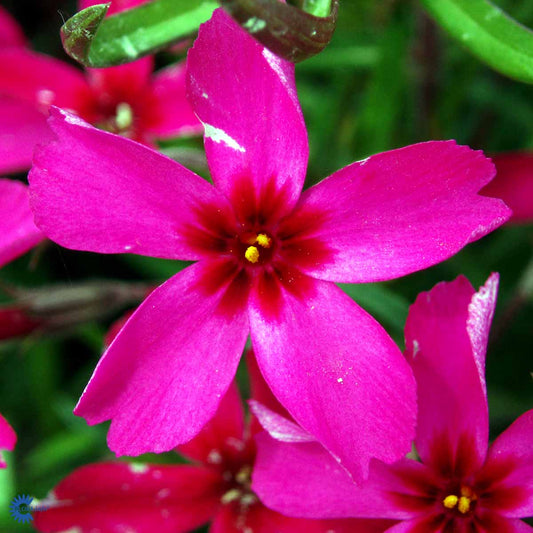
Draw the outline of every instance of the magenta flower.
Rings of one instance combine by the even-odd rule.
[[[0,47],[9,46],[26,46],[26,40],[22,30],[17,23],[11,16],[7,10],[0,5]]]
[[[45,238],[40,230],[34,225],[33,216],[29,203],[29,192],[27,186],[14,180],[0,179],[0,267],[26,252]]]
[[[1,451],[4,450],[13,451],[16,441],[16,435],[14,431],[5,419],[0,414],[0,468],[5,468],[6,464],[2,456]]]
[[[56,486],[47,500],[51,510],[34,513],[35,526],[38,531],[50,533],[74,529],[80,533],[132,531],[139,533],[171,533],[190,531],[210,521],[210,533],[300,533],[380,533],[392,522],[381,520],[347,519],[341,520],[316,520],[289,518],[264,507],[250,488],[250,478],[255,456],[254,429],[245,424],[244,413],[237,388],[233,384],[223,399],[215,416],[195,439],[181,448],[180,452],[192,460],[194,465],[156,465],[107,462],[88,465],[76,470]]]
[[[493,156],[493,160],[496,166],[497,172],[495,179],[490,182],[486,187],[482,189],[481,193],[493,197],[501,198],[512,210],[512,215],[509,222],[520,223],[533,223],[533,152],[504,152]]]
[[[104,69],[89,69],[85,74],[67,63],[30,50],[22,46],[0,46],[0,174],[23,170],[31,166],[33,148],[39,142],[51,138],[46,119],[51,104],[72,111],[92,124],[151,145],[155,140],[185,134],[199,134],[202,130],[185,97],[185,64],[175,65],[153,74],[154,60],[151,56],[125,65]],[[115,12],[144,2],[138,0],[114,0],[109,12]],[[4,25],[13,28],[16,23],[3,11],[0,18],[0,31]],[[98,2],[85,0],[79,3],[83,8]],[[16,44],[14,36],[9,42]]]
[[[132,455],[169,450],[195,436],[214,413],[231,382],[249,333],[263,375],[279,401],[303,427],[318,438],[357,478],[364,475],[371,456],[390,463],[408,451],[415,421],[415,394],[412,373],[399,350],[380,326],[333,282],[368,282],[398,277],[441,261],[504,222],[510,213],[500,200],[478,196],[477,191],[494,176],[493,165],[480,153],[450,142],[428,142],[377,155],[347,167],[302,194],[308,155],[307,134],[296,94],[293,65],[274,57],[220,10],[202,28],[188,59],[188,85],[193,108],[205,126],[205,148],[215,186],[168,158],[128,139],[96,129],[64,111],[54,110],[50,123],[57,140],[37,150],[30,180],[37,225],[52,239],[66,247],[103,253],[131,253],[166,258],[198,261],[155,290],[135,312],[102,358],[75,411],[92,425],[112,418],[108,441],[115,453]]]
[[[378,461],[371,463],[369,481],[358,488],[317,442],[295,443],[298,428],[282,418],[273,426],[272,420],[266,419],[266,426],[276,427],[276,436],[294,443],[280,443],[265,433],[258,436],[258,454],[252,486],[266,504],[279,511],[293,516],[314,517],[369,517],[402,520],[386,532],[393,533],[526,533],[533,529],[518,518],[533,515],[533,409],[522,415],[488,447],[488,410],[484,372],[486,347],[496,299],[498,276],[494,273],[477,294],[466,278],[461,277],[450,283],[440,283],[428,293],[422,293],[410,310],[406,326],[406,354],[417,380],[419,410],[415,446],[422,462],[407,458],[388,466]],[[291,433],[278,430],[285,425]]]

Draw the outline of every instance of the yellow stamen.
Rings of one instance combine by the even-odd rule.
[[[271,239],[268,235],[261,233],[257,235],[256,242],[258,244],[262,247],[265,248],[270,248],[271,244]]]
[[[133,111],[130,105],[124,102],[121,103],[116,106],[116,115],[115,119],[117,126],[119,130],[123,130],[128,128],[132,125],[133,121]]]
[[[245,466],[239,470],[235,477],[236,481],[241,484],[248,484],[250,483],[250,479],[252,468],[249,466]]]
[[[471,499],[465,496],[461,496],[459,499],[458,504],[458,509],[462,514],[466,514],[470,509]]]
[[[444,498],[443,503],[444,507],[448,508],[449,509],[453,509],[457,504],[459,500],[457,496],[452,494]]]
[[[254,263],[254,264],[258,262],[259,258],[259,252],[256,246],[250,246],[246,249],[245,253],[245,257],[249,262]]]
[[[239,499],[240,498],[242,494],[240,490],[236,489],[231,489],[222,496],[221,501],[223,504],[227,504]]]

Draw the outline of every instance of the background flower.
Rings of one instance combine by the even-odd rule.
[[[185,64],[172,65],[154,74],[154,57],[150,56],[128,64],[105,69],[88,69],[85,73],[65,62],[30,50],[18,36],[23,32],[16,30],[16,23],[2,10],[0,24],[8,29],[9,43],[0,44],[0,160],[0,174],[24,170],[30,167],[34,145],[50,137],[46,122],[50,105],[68,109],[98,127],[124,135],[141,142],[152,144],[157,140],[182,135],[199,134],[202,130],[185,97]],[[143,3],[138,0],[113,1],[109,14]],[[85,1],[79,6],[84,8],[96,2]]]
[[[357,487],[320,446],[310,441],[304,444],[282,444],[266,434],[258,436],[259,451],[252,487],[269,506],[291,515],[314,517],[365,517],[403,519],[402,523],[391,527],[388,532],[432,533],[451,532],[525,532],[533,529],[517,519],[533,515],[533,409],[522,415],[488,447],[488,413],[484,372],[486,348],[496,300],[498,276],[493,274],[477,294],[466,278],[461,277],[450,283],[440,283],[429,292],[421,294],[411,308],[406,326],[406,355],[417,379],[419,408],[415,446],[421,462],[407,458],[388,466],[376,460],[371,466],[368,483]],[[267,418],[267,430],[272,422]]]
[[[264,507],[250,487],[255,455],[254,435],[260,428],[253,418],[251,426],[246,422],[237,386],[232,385],[222,400],[215,415],[197,437],[177,450],[192,461],[194,465],[158,465],[110,462],[87,465],[75,471],[59,483],[46,500],[51,510],[35,513],[35,529],[44,532],[57,532],[76,527],[81,533],[90,532],[95,528],[104,533],[111,533],[131,528],[140,533],[151,533],[156,528],[161,533],[192,530],[210,520],[210,533],[228,533],[253,531],[257,533],[345,533],[356,531],[360,533],[379,533],[392,523],[385,520],[313,520],[289,518]],[[263,380],[251,353],[248,358],[253,388],[268,405],[277,404]]]

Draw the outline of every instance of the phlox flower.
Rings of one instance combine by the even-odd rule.
[[[87,69],[85,73],[63,61],[33,51],[24,46],[15,29],[17,25],[4,10],[0,14],[0,29],[6,28],[12,36],[0,42],[0,174],[24,170],[30,168],[34,145],[50,137],[46,122],[50,105],[68,109],[96,126],[124,135],[144,143],[152,144],[157,139],[162,139],[184,134],[197,134],[201,132],[201,126],[192,111],[185,96],[185,63],[170,66],[154,74],[154,58],[150,56],[128,64],[104,69]],[[108,13],[113,13],[144,2],[137,0],[113,0]],[[99,2],[92,0],[81,0],[80,9]]]
[[[307,135],[294,83],[294,66],[272,55],[220,9],[202,28],[188,58],[188,91],[194,110],[204,125],[206,154],[214,186],[177,163],[138,143],[97,129],[62,110],[53,110],[50,124],[57,140],[37,149],[30,180],[37,225],[53,240],[69,248],[106,253],[131,253],[173,259],[197,261],[154,290],[131,317],[101,359],[74,412],[93,424],[112,419],[107,443],[116,453],[134,455],[150,451],[161,452],[192,439],[212,416],[232,380],[249,333],[263,375],[279,401],[305,429],[314,435],[357,478],[364,476],[371,456],[389,463],[407,452],[413,437],[416,405],[413,375],[402,354],[383,328],[333,282],[369,282],[393,278],[436,264],[504,222],[510,213],[501,201],[476,195],[478,190],[493,177],[493,166],[482,154],[448,141],[424,143],[377,155],[348,166],[302,194],[308,155]]]
[[[40,230],[34,225],[33,216],[29,203],[29,192],[27,186],[14,180],[0,179],[0,267],[26,252],[45,238]]]
[[[509,222],[518,223],[529,223],[533,222],[533,152],[502,152],[491,157],[496,166],[497,172],[495,179],[491,181],[488,185],[481,190],[481,194],[493,197],[501,198],[512,210],[512,215]]]
[[[266,427],[276,429],[272,434],[291,443],[278,442],[266,433],[258,435],[258,454],[252,487],[268,506],[292,516],[317,517],[363,517],[388,518],[401,521],[389,529],[387,533],[532,533],[533,528],[518,519],[533,515],[533,409],[522,415],[488,447],[488,411],[484,371],[486,347],[496,300],[498,276],[494,273],[477,293],[465,277],[460,277],[450,283],[440,283],[429,292],[420,294],[410,310],[406,325],[406,355],[417,380],[419,406],[415,444],[420,460],[406,458],[388,466],[376,460],[371,463],[368,482],[357,487],[316,441],[297,444],[298,427],[271,413],[262,420]]]
[[[38,531],[50,533],[74,529],[80,533],[132,531],[139,533],[171,533],[191,531],[210,521],[210,533],[274,533],[380,533],[391,521],[355,519],[335,520],[317,520],[290,518],[264,507],[250,488],[250,480],[255,454],[253,435],[260,427],[256,424],[246,424],[237,386],[232,385],[222,400],[214,417],[196,438],[176,451],[191,460],[194,464],[130,464],[118,462],[105,462],[84,466],[74,471],[56,486],[45,502],[50,509],[34,514],[34,525]],[[254,388],[266,389],[256,369],[252,366]],[[260,392],[259,397],[269,405],[268,398]]]
[[[10,451],[14,448],[16,441],[16,435],[14,431],[2,415],[0,415],[0,468],[5,468],[6,464],[1,454],[2,450],[6,450]]]

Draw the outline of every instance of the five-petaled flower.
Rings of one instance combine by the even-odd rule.
[[[34,146],[51,136],[45,122],[51,104],[72,111],[94,125],[129,137],[141,142],[152,144],[156,140],[180,135],[201,133],[202,127],[194,115],[185,95],[185,64],[174,65],[153,74],[154,58],[150,56],[121,66],[103,69],[88,69],[85,74],[67,63],[28,49],[16,29],[16,23],[3,10],[0,14],[0,30],[5,28],[8,36],[0,46],[0,168],[0,174],[29,169],[31,163]],[[114,0],[110,5],[109,14],[135,6],[147,0]],[[79,7],[84,8],[99,2],[95,0],[80,0]]]
[[[406,458],[388,466],[376,460],[371,463],[369,481],[358,488],[317,442],[295,443],[297,431],[290,423],[271,414],[263,423],[268,428],[275,428],[276,437],[293,443],[281,443],[264,433],[259,436],[257,462],[252,486],[268,506],[293,516],[322,517],[368,517],[396,519],[402,521],[386,531],[390,533],[527,533],[533,529],[519,519],[533,515],[533,409],[522,415],[488,447],[488,411],[484,371],[486,347],[496,299],[498,276],[494,273],[476,294],[466,278],[460,277],[450,283],[440,283],[429,292],[421,294],[410,310],[406,326],[406,356],[412,367],[417,381],[419,410],[415,445],[421,461]],[[284,425],[292,432],[278,430]]]
[[[215,186],[146,146],[95,128],[62,110],[53,110],[50,123],[57,140],[37,149],[30,177],[36,224],[53,240],[66,247],[103,253],[132,253],[165,258],[197,261],[154,291],[136,311],[103,356],[74,412],[93,424],[112,418],[108,439],[111,449],[123,455],[166,451],[193,438],[213,415],[231,382],[249,333],[262,372],[277,398],[303,427],[314,435],[357,479],[365,476],[371,456],[390,463],[407,452],[414,434],[416,396],[412,372],[399,350],[380,325],[334,284],[338,282],[370,282],[398,277],[440,262],[504,222],[510,213],[501,201],[476,194],[494,175],[493,164],[481,154],[450,142],[428,142],[381,154],[344,168],[302,194],[308,155],[307,135],[294,84],[294,66],[272,55],[220,10],[203,26],[188,59],[188,89],[192,105],[205,128],[205,150]]]
[[[139,533],[170,533],[191,531],[211,520],[210,533],[354,533],[381,533],[392,521],[359,519],[319,520],[301,519],[286,517],[263,506],[250,487],[255,454],[254,435],[260,428],[254,418],[251,424],[245,423],[244,414],[237,387],[232,385],[221,402],[215,416],[195,438],[177,450],[196,464],[172,464],[160,465],[105,462],[84,466],[76,470],[57,485],[46,500],[49,509],[35,514],[35,526],[38,531],[49,533],[75,529],[78,533],[132,531]],[[260,376],[253,359],[249,357],[252,389],[257,398],[267,405],[276,404]]]

